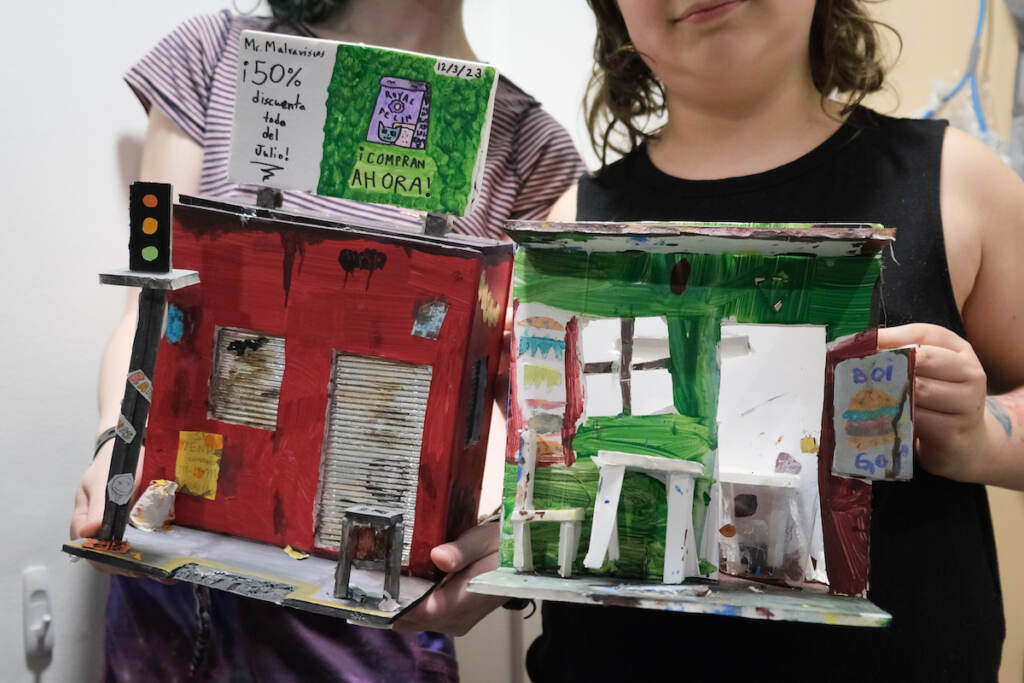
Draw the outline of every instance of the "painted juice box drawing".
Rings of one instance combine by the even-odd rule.
[[[508,433],[500,569],[473,580],[473,591],[525,597],[759,616],[765,590],[774,597],[768,618],[876,626],[888,618],[866,600],[871,478],[884,478],[882,471],[833,475],[833,460],[844,462],[834,438],[827,371],[842,359],[874,355],[883,250],[896,233],[873,224],[544,223],[515,221],[505,228],[520,247],[515,255]],[[793,586],[818,591],[823,602],[813,603]],[[752,590],[734,584],[751,579],[769,583]],[[906,382],[911,370],[905,363],[892,373]],[[706,581],[721,582],[709,592]]]
[[[307,191],[323,195],[452,215],[465,215],[471,210],[478,191],[487,148],[498,75],[493,66],[363,45],[251,31],[242,32],[229,165],[229,178],[240,183]]]
[[[392,145],[412,149],[424,149],[429,131],[430,84],[426,82],[385,77],[381,79],[379,92],[367,135],[367,141],[384,145]]]

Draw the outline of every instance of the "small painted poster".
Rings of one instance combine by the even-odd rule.
[[[179,436],[179,443],[175,471],[175,478],[181,492],[205,498],[211,500],[215,500],[223,445],[223,436],[219,434],[188,431],[180,431]]]
[[[914,348],[901,348],[880,352],[866,357],[846,359],[836,364],[833,421],[836,441],[832,470],[834,474],[877,480],[909,480],[913,472],[912,375]]]
[[[244,30],[241,38],[229,173],[233,181],[453,215],[465,215],[472,207],[483,171],[498,73],[488,65],[362,45]]]

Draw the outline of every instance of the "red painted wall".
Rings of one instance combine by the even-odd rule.
[[[315,507],[334,350],[434,366],[426,412],[410,567],[413,574],[432,574],[429,550],[463,528],[468,508],[477,509],[486,431],[475,448],[465,449],[467,358],[496,353],[502,325],[480,327],[477,294],[485,259],[494,262],[487,277],[505,305],[511,250],[485,257],[477,250],[404,242],[400,239],[249,219],[198,207],[175,207],[174,266],[199,270],[201,284],[169,294],[168,301],[184,312],[184,335],[175,344],[162,341],[154,381],[155,390],[147,437],[143,481],[174,477],[179,431],[201,431],[222,434],[224,442],[215,501],[179,494],[175,511],[179,523],[309,550],[313,548]],[[236,327],[286,338],[286,362],[281,388],[276,432],[221,422],[206,416],[216,326]],[[450,306],[436,341],[410,334],[418,307],[437,298]],[[387,261],[381,269],[344,271],[338,260],[341,249],[383,252]],[[460,500],[450,500],[453,485]],[[452,525],[450,506],[459,522]]]

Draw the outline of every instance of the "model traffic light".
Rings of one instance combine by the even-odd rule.
[[[156,273],[165,273],[171,271],[172,197],[172,186],[166,183],[144,182],[134,182],[130,188],[130,215],[129,266],[131,270]]]

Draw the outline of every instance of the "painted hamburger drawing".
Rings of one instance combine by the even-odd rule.
[[[858,392],[851,398],[848,409],[844,411],[842,416],[845,422],[845,432],[850,446],[859,451],[863,451],[885,445],[894,443],[896,436],[895,421],[902,411],[898,400],[889,394],[877,388],[865,388]]]

